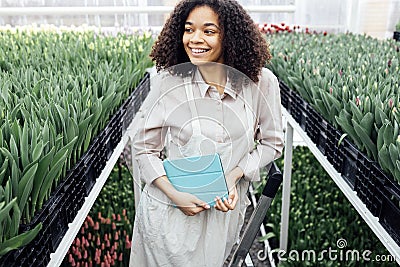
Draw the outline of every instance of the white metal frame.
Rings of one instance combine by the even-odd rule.
[[[280,249],[287,251],[289,211],[290,200],[291,169],[293,141],[293,129],[302,137],[310,150],[319,162],[360,215],[382,243],[395,258],[398,264],[400,264],[400,248],[379,222],[377,217],[373,216],[364,203],[360,200],[355,191],[352,190],[349,185],[345,182],[341,176],[328,161],[326,157],[322,154],[315,144],[308,136],[299,125],[287,111],[286,109],[282,107],[283,115],[287,121],[286,139],[284,159],[283,188],[281,221],[282,221],[280,241]]]
[[[173,10],[173,6],[103,6],[99,7],[82,6],[78,7],[0,7],[0,16],[46,15],[109,15],[133,13],[146,13],[150,14],[161,13],[168,13]],[[275,13],[292,13],[296,10],[294,5],[270,5],[266,6],[247,6],[243,7],[249,12],[258,13],[274,12]]]
[[[281,214],[282,212],[281,220],[280,249],[287,251],[288,236],[289,222],[290,202],[291,182],[292,155],[293,149],[293,129],[288,121],[285,134],[285,142],[284,165],[283,175],[282,196],[282,207]]]
[[[88,214],[96,199],[104,185],[117,161],[125,146],[129,138],[125,135],[115,149],[111,157],[103,170],[100,175],[97,179],[95,184],[89,194],[85,199],[85,201],[81,209],[80,209],[72,223],[70,223],[68,229],[55,252],[50,255],[50,262],[48,263],[48,267],[60,266],[64,258],[76,236],[85,220]]]

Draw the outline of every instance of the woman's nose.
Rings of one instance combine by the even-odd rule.
[[[193,34],[191,40],[190,38],[190,42],[195,43],[202,42],[203,40],[202,36],[202,32],[200,31],[195,31]]]

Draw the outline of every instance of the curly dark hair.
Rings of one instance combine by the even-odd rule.
[[[165,24],[152,49],[150,56],[156,63],[157,70],[172,68],[177,65],[182,63],[191,62],[185,51],[182,40],[186,20],[190,12],[197,6],[207,6],[213,9],[218,16],[219,22],[223,35],[222,43],[224,64],[229,66],[243,73],[253,81],[258,83],[258,77],[262,69],[271,57],[268,44],[261,34],[253,20],[238,2],[234,0],[184,0],[177,4],[174,10]],[[188,70],[177,69],[173,71],[182,74]]]

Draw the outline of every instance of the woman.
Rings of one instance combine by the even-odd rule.
[[[175,8],[160,34],[151,54],[159,73],[152,81],[152,89],[142,107],[145,123],[135,136],[134,145],[142,181],[146,182],[135,218],[130,266],[222,266],[239,236],[239,232],[243,224],[245,211],[249,201],[246,195],[250,181],[259,180],[259,168],[263,167],[281,155],[283,143],[279,88],[276,77],[263,67],[270,58],[268,47],[251,18],[235,0],[183,0]],[[190,194],[177,191],[170,183],[165,173],[160,155],[166,143],[168,158],[175,158],[216,153],[220,154],[229,193],[227,200],[216,197],[214,207]]]

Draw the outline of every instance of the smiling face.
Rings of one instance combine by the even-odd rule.
[[[186,52],[191,62],[195,65],[200,65],[206,62],[212,62],[223,63],[222,42],[222,32],[218,20],[218,16],[209,6],[197,6],[189,14],[185,24],[185,28],[182,40]]]

